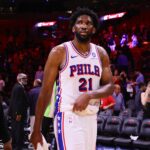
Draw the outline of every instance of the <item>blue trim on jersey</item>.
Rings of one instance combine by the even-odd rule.
[[[64,150],[63,137],[63,130],[62,132],[63,129],[62,124],[63,126],[62,121],[63,117],[61,116],[63,115],[62,112],[58,112],[56,118],[57,116],[57,134],[58,140],[59,150]]]
[[[60,95],[56,95],[56,99],[55,106],[54,116],[56,116],[56,115],[59,111],[58,110],[60,99]]]
[[[56,98],[55,107],[54,116],[56,116],[57,112],[59,112],[58,108],[59,110],[60,97],[60,83],[58,83],[57,91]]]

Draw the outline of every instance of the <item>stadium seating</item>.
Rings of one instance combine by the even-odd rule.
[[[102,135],[104,131],[105,119],[103,116],[99,115],[98,114],[97,121],[97,125],[98,135]]]
[[[146,119],[144,120],[143,120],[140,130],[139,139],[134,141],[133,142],[133,146],[137,148],[144,149],[150,149],[150,119]]]
[[[132,112],[131,109],[126,109],[122,111],[121,111],[119,115],[121,119],[122,117],[123,120],[132,116]]]
[[[121,128],[122,123],[122,119],[117,116],[111,116],[107,119],[106,124],[104,128],[104,135],[99,135],[97,139],[98,143],[107,144],[112,144],[113,140],[118,136],[119,136]]]
[[[136,118],[131,117],[126,119],[125,119],[121,130],[121,134],[119,138],[114,139],[114,142],[117,147],[118,145],[121,146],[129,147],[132,146],[132,141],[131,136],[138,136],[139,132],[140,125],[140,121]]]

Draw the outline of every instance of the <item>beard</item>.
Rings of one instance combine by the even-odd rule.
[[[76,31],[75,35],[78,41],[81,42],[85,43],[89,41],[90,41],[90,40],[92,36],[91,34],[88,34],[84,36],[80,34],[77,32]]]

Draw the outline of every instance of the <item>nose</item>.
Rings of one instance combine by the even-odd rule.
[[[87,28],[87,24],[86,23],[82,23],[81,27],[82,29],[86,29]]]

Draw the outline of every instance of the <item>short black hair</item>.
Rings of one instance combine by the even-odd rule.
[[[74,25],[78,17],[82,15],[86,15],[90,16],[93,22],[93,24],[97,31],[99,27],[99,20],[97,14],[93,11],[89,9],[84,7],[85,8],[82,8],[78,7],[76,11],[71,15],[70,20],[70,27],[72,28]]]

